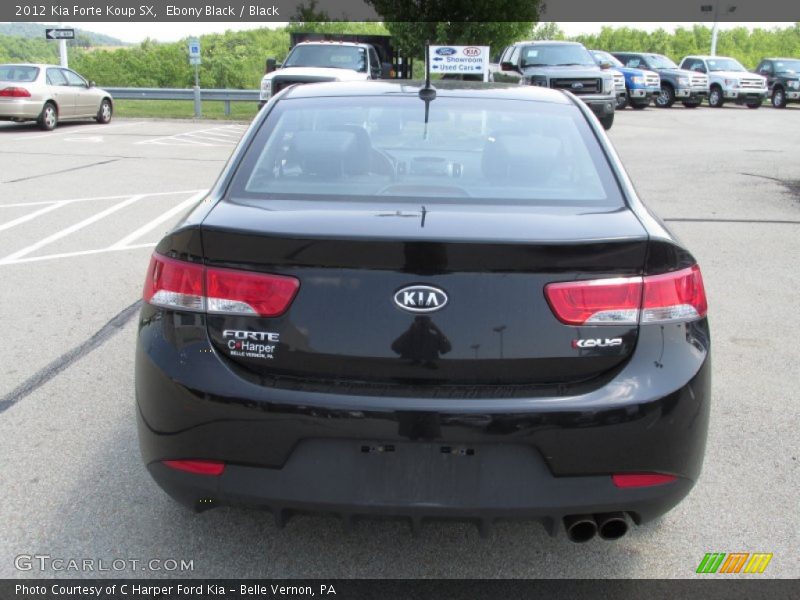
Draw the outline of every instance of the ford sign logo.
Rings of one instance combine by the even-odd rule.
[[[428,313],[437,311],[444,307],[448,301],[448,296],[444,291],[436,287],[424,285],[412,285],[400,289],[394,295],[394,302],[400,308],[406,311],[416,313]]]
[[[453,48],[449,47],[441,47],[436,50],[436,54],[442,56],[450,56],[456,54],[457,50]]]
[[[583,89],[584,85],[582,83],[578,82],[575,82],[571,84],[571,88],[577,90]]]

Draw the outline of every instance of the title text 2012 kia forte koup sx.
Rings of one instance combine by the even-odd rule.
[[[628,528],[664,514],[686,496],[699,476],[707,433],[710,395],[709,334],[704,286],[694,257],[640,201],[595,116],[571,94],[534,87],[501,87],[455,81],[436,90],[386,82],[307,84],[281,91],[260,112],[208,196],[156,246],[146,277],[136,356],[136,394],[142,455],[151,475],[174,499],[199,510],[225,504],[267,507],[281,524],[294,511],[334,512],[348,524],[358,517],[377,515],[407,518],[414,527],[436,518],[474,520],[484,532],[497,519],[536,519],[554,533],[563,526],[572,541],[619,538]]]

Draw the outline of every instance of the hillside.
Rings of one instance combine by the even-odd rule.
[[[59,25],[25,22],[18,23],[4,23],[0,24],[0,35],[14,36],[23,38],[45,40],[45,28],[57,28]],[[90,46],[125,46],[129,44],[114,37],[94,32],[81,29],[76,29],[76,40],[70,43],[73,45],[85,46],[87,41]]]

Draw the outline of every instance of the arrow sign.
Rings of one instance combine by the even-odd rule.
[[[75,39],[75,34],[74,29],[57,29],[47,28],[45,31],[46,39]]]

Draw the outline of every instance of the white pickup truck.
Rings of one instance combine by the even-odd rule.
[[[389,36],[369,35],[346,35],[326,36],[322,34],[311,34],[293,33],[291,40],[292,49],[282,64],[277,68],[273,59],[267,60],[267,69],[260,86],[260,106],[264,105],[271,97],[289,85],[315,82],[372,80],[377,79],[403,79],[410,76],[411,61],[405,61],[392,50]]]

